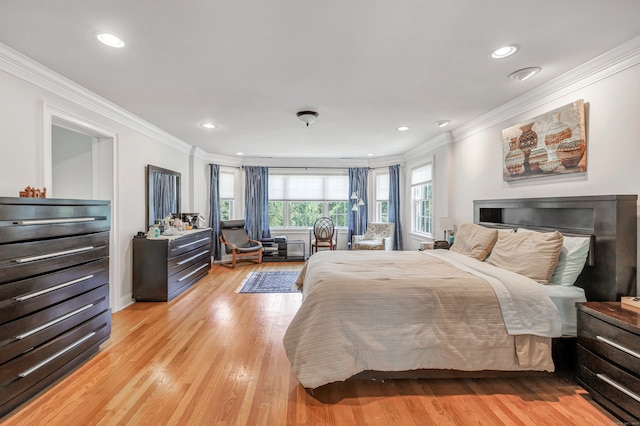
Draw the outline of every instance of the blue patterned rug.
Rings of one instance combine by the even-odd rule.
[[[292,293],[299,292],[294,285],[299,273],[298,271],[279,271],[275,272],[250,272],[242,284],[242,288],[238,293]]]

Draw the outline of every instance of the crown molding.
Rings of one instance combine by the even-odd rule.
[[[404,161],[408,163],[415,159],[431,153],[435,150],[439,148],[448,144],[454,143],[454,140],[452,136],[452,132],[447,131],[442,133],[436,137],[431,139],[426,142],[415,147],[403,154]]]
[[[52,93],[85,108],[139,132],[184,153],[190,153],[192,146],[187,143],[98,95],[4,44],[0,42],[0,69],[39,88]]]
[[[640,35],[613,49],[524,94],[479,117],[456,128],[452,132],[454,142],[471,136],[508,120],[516,116],[541,106],[596,83],[615,74],[637,65],[640,63]]]

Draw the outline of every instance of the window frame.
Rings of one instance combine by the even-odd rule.
[[[339,223],[336,218],[330,215],[330,204],[337,203],[344,203],[344,225],[336,224],[336,228],[342,229],[346,229],[348,225],[349,213],[348,209],[349,201],[347,192],[345,190],[344,199],[329,199],[327,196],[327,191],[326,187],[328,178],[338,176],[347,179],[347,189],[348,187],[348,176],[344,173],[328,173],[324,174],[314,173],[290,173],[270,172],[270,179],[274,176],[283,176],[285,188],[284,192],[286,197],[286,191],[287,179],[291,179],[297,176],[314,176],[323,178],[322,195],[322,199],[307,199],[293,198],[291,199],[269,198],[269,203],[276,202],[283,203],[283,226],[272,225],[271,216],[269,220],[269,225],[271,229],[282,230],[296,230],[307,229],[313,226],[313,222],[309,225],[291,226],[291,203],[322,203],[321,216],[330,217],[335,223]]]
[[[417,235],[426,237],[433,238],[433,228],[434,196],[433,192],[434,186],[433,180],[434,170],[434,165],[432,161],[419,165],[411,168],[410,190],[411,208],[411,232]],[[419,218],[417,212],[422,208],[417,204],[418,202],[422,203],[426,202],[428,204],[422,209],[429,211],[431,215],[423,215],[428,220],[425,224],[426,230],[419,229],[418,222]],[[428,167],[430,168],[430,178],[425,180],[414,182],[414,172],[415,172]],[[420,188],[426,186],[429,197],[416,199],[416,191]]]

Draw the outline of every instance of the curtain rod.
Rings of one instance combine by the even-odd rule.
[[[348,171],[349,167],[340,167],[318,166],[267,166],[268,168],[279,169],[306,169],[304,170],[311,169],[324,169],[341,170],[343,169]],[[242,168],[247,167],[253,167],[251,166],[247,166],[243,165]],[[374,169],[369,167],[370,168],[367,169],[372,170]]]

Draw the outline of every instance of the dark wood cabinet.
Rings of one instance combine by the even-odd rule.
[[[73,369],[97,351],[100,344],[108,339],[111,331],[111,312],[109,308],[109,252],[110,206],[109,201],[17,198],[0,197],[0,415],[4,415]]]
[[[622,307],[620,302],[586,302],[577,304],[578,312],[578,335],[577,342],[578,368],[577,377],[582,386],[588,391],[596,401],[626,422],[636,422],[640,417],[640,313]]]
[[[171,300],[186,290],[207,274],[211,267],[212,230],[208,228],[186,231],[182,236],[156,238],[134,237],[133,246],[134,265],[133,270],[133,296],[136,301],[167,301]]]

